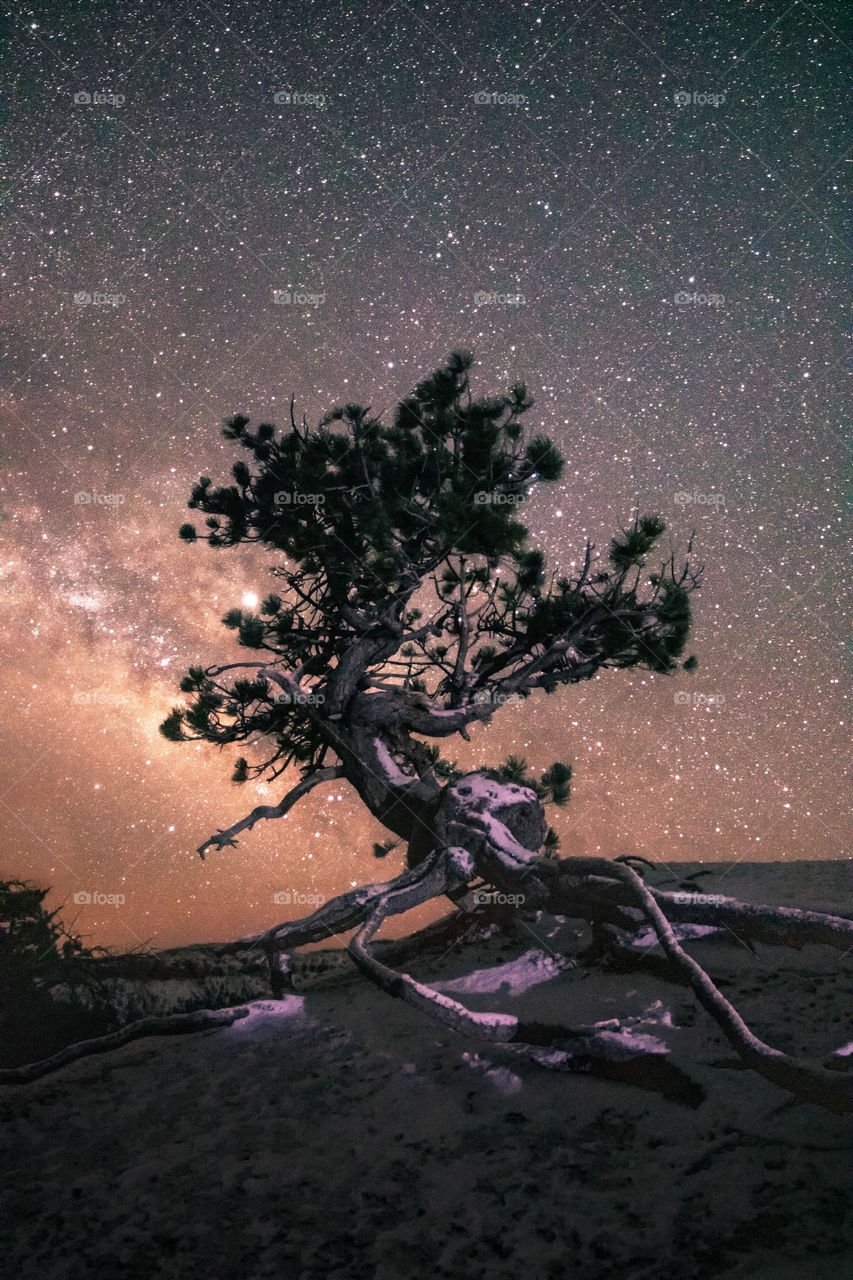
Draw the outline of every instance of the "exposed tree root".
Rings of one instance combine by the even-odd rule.
[[[598,859],[574,859],[577,869],[612,877],[629,886],[653,927],[666,955],[685,974],[699,1002],[714,1019],[746,1065],[782,1088],[790,1091],[802,1100],[814,1102],[838,1114],[853,1110],[853,1081],[823,1067],[783,1053],[759,1040],[697,962],[684,952],[653,894],[630,865]],[[816,913],[803,913],[811,918],[806,923],[807,931],[813,931]],[[853,924],[829,916],[838,924]],[[826,936],[835,936],[835,929],[831,927]]]
[[[17,1067],[0,1069],[0,1084],[23,1084],[36,1080],[82,1057],[109,1052],[129,1042],[144,1037],[192,1033],[227,1026],[249,1015],[249,1009],[243,1005],[227,1009],[202,1010],[159,1017],[155,1016],[143,1018],[107,1035],[71,1044],[47,1059]]]
[[[853,919],[794,908],[747,904],[731,898],[714,898],[710,895],[666,892],[645,886],[656,904],[664,910],[670,923],[694,923],[726,928],[740,938],[799,949],[808,944],[826,945],[845,952],[853,949]],[[618,861],[573,858],[559,862],[561,872],[552,909],[555,913],[625,925],[613,910],[618,906],[633,907],[638,904],[631,888],[624,880],[601,869],[627,865]]]
[[[754,1034],[700,965],[685,953],[673,929],[673,922],[724,927],[743,940],[755,939],[798,948],[812,942],[849,950],[853,945],[853,920],[814,912],[745,904],[732,899],[665,893],[648,887],[629,861],[593,858],[543,859],[523,847],[492,812],[466,812],[458,806],[444,828],[461,842],[432,851],[421,863],[392,880],[358,888],[323,905],[309,917],[277,925],[261,934],[216,948],[217,954],[267,953],[275,995],[286,987],[289,951],[355,929],[348,950],[357,968],[383,990],[462,1034],[501,1045],[552,1069],[584,1072],[649,1088],[696,1107],[704,1091],[667,1058],[667,1047],[653,1036],[597,1027],[572,1028],[524,1022],[511,1014],[477,1013],[383,961],[403,962],[422,951],[418,940],[445,938],[451,945],[469,929],[483,929],[484,916],[465,913],[437,923],[417,937],[380,945],[384,959],[377,958],[370,944],[385,920],[437,897],[458,898],[478,877],[555,914],[591,921],[598,948],[614,948],[617,962],[629,963],[632,953],[619,939],[651,925],[663,951],[661,976],[687,984],[736,1050],[739,1066],[754,1070],[801,1101],[810,1101],[837,1113],[853,1110],[853,1080],[845,1070],[848,1061],[836,1057],[825,1067],[775,1050]],[[241,1007],[141,1019],[107,1036],[72,1045],[42,1062],[0,1071],[0,1083],[25,1083],[86,1055],[106,1052],[141,1036],[185,1033],[229,1024],[249,1011]]]
[[[552,910],[558,913],[639,926],[649,922],[655,932],[673,973],[692,988],[699,1002],[722,1029],[743,1064],[794,1095],[840,1114],[853,1109],[853,1082],[841,1072],[788,1055],[764,1043],[750,1029],[698,963],[684,952],[661,905],[688,922],[727,927],[734,923],[745,936],[797,947],[813,941],[837,947],[853,944],[853,920],[791,909],[751,906],[731,900],[705,903],[651,890],[629,863],[587,857],[561,861]],[[338,929],[359,927],[348,948],[358,968],[382,989],[459,1032],[501,1044],[539,1046],[536,1060],[543,1062],[542,1048],[565,1055],[565,1069],[588,1070],[637,1083],[656,1077],[649,1061],[666,1050],[650,1037],[633,1038],[588,1028],[576,1030],[523,1023],[510,1014],[474,1013],[457,1002],[379,961],[368,946],[386,918],[454,889],[473,871],[474,860],[461,845],[430,856],[422,865],[392,881],[342,896],[305,920],[281,925],[261,936],[266,945],[278,950],[329,935],[322,933],[333,923]],[[523,887],[530,866],[491,861],[504,887]],[[657,1079],[676,1094],[698,1089],[672,1067]],[[543,859],[538,864],[537,889],[542,885]],[[549,867],[544,883],[555,883]]]
[[[583,1072],[661,1092],[668,1097],[695,1107],[705,1098],[704,1090],[681,1070],[666,1059],[667,1047],[650,1035],[637,1036],[594,1028],[573,1029],[537,1023],[524,1023],[512,1015],[497,1013],[475,1013],[451,998],[385,965],[370,953],[369,943],[387,917],[408,909],[405,896],[392,889],[374,901],[373,910],[347,948],[359,969],[384,991],[464,1035],[470,1035],[520,1050],[542,1066],[574,1072]],[[455,865],[463,875],[465,864],[471,860],[463,849],[452,849],[445,863],[451,874]]]

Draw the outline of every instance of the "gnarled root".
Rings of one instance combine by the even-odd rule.
[[[644,1069],[635,1065],[664,1047],[649,1037],[627,1044],[625,1036],[591,1029],[574,1030],[523,1023],[510,1014],[474,1013],[448,997],[383,964],[370,953],[369,944],[386,918],[428,898],[430,881],[441,893],[460,881],[471,859],[460,846],[429,858],[426,875],[416,886],[409,882],[412,873],[386,885],[373,887],[369,897],[361,897],[361,927],[348,946],[356,965],[381,988],[458,1031],[507,1045],[549,1046],[585,1065],[574,1069],[590,1069],[595,1062],[614,1078],[633,1078],[639,1084]],[[660,895],[649,889],[634,869],[625,863],[593,858],[565,860],[560,870],[568,866],[587,885],[592,879],[623,892],[597,895],[604,906],[609,895],[620,924],[625,924],[625,907],[636,907],[651,924],[669,961],[691,986],[700,1003],[717,1022],[744,1064],[803,1101],[810,1101],[840,1114],[853,1109],[853,1082],[834,1071],[781,1052],[764,1043],[751,1030],[697,962],[684,952],[659,904]],[[841,918],[786,911],[778,918],[773,908],[751,908],[732,902],[723,904],[729,917],[736,916],[763,936],[772,931],[774,941],[796,938],[801,923],[807,940],[840,943],[853,923]],[[565,892],[565,877],[560,877],[560,889]],[[601,919],[607,911],[592,912]],[[542,1053],[531,1055],[543,1062]]]
[[[572,860],[577,870],[615,879],[629,887],[637,904],[643,911],[654,929],[666,955],[687,978],[699,1002],[714,1019],[745,1064],[780,1087],[794,1093],[800,1100],[813,1102],[837,1113],[853,1110],[853,1081],[833,1071],[774,1049],[755,1036],[698,963],[684,952],[652,892],[633,868],[627,864],[592,858]],[[847,924],[841,918],[827,917],[836,924],[829,926],[826,937],[837,937],[836,925]],[[806,926],[810,931],[815,921],[810,919]],[[812,917],[817,913],[805,913]]]
[[[388,916],[406,909],[393,889],[375,901],[372,912],[349,944],[349,951],[359,969],[383,990],[458,1032],[516,1049],[551,1069],[584,1072],[662,1092],[669,1097],[695,1107],[704,1099],[704,1090],[666,1059],[667,1047],[651,1036],[591,1028],[574,1029],[537,1023],[523,1023],[516,1016],[499,1013],[475,1013],[453,999],[383,964],[370,953],[369,943]],[[456,855],[466,857],[464,850],[447,850],[450,865]]]

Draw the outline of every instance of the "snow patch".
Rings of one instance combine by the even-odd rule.
[[[511,996],[517,996],[540,984],[551,980],[566,970],[576,967],[576,961],[562,957],[552,956],[535,949],[531,949],[515,960],[490,968],[477,970],[458,978],[432,984],[435,989],[448,992],[491,993],[502,991]]]
[[[670,1028],[674,1029],[671,1012],[660,999],[652,1002],[641,1015],[625,1017],[621,1018],[621,1025],[625,1028],[631,1028],[646,1025],[651,1025]]]
[[[387,745],[378,737],[374,737],[372,741],[378,758],[390,784],[403,787],[411,785],[413,781],[418,781],[411,776],[403,773],[392,757]]]
[[[595,1024],[601,1043],[607,1046],[609,1060],[616,1061],[622,1059],[635,1057],[638,1053],[643,1053],[665,1055],[669,1052],[667,1047],[662,1041],[650,1035],[636,1032],[630,1027],[623,1027],[619,1030],[609,1030],[610,1024]]]
[[[693,924],[672,924],[672,929],[676,938],[679,942],[722,933],[723,931],[720,927],[716,926]],[[641,950],[651,948],[659,943],[658,937],[653,928],[649,927],[632,936],[626,944],[632,948]]]
[[[233,1023],[226,1031],[237,1033],[280,1019],[294,1018],[304,1013],[305,998],[297,995],[287,995],[279,1000],[252,1001],[248,1003],[249,1015]]]
[[[523,1087],[523,1083],[520,1077],[506,1067],[496,1066],[487,1059],[476,1053],[466,1052],[462,1054],[462,1059],[471,1069],[482,1073],[495,1087],[504,1096],[513,1096],[519,1093]]]
[[[619,1033],[624,1032],[629,1035],[635,1035],[637,1028],[651,1026],[675,1029],[673,1024],[671,1011],[665,1006],[661,1000],[655,1000],[640,1015],[628,1015],[597,1021],[594,1025],[597,1030],[612,1030]]]
[[[457,784],[455,788],[456,794],[460,796],[469,794],[477,798],[481,798],[487,801],[492,801],[504,798],[507,803],[515,803],[520,796],[532,802],[536,801],[535,793],[531,789],[514,783],[500,782],[480,774],[467,776],[463,783]]]

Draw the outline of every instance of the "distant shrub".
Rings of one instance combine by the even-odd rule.
[[[0,880],[0,1066],[12,1066],[49,1056],[71,1042],[108,1033],[119,1024],[106,989],[97,972],[98,956],[106,953],[103,948],[88,948],[58,920],[58,910],[49,912],[43,902],[49,891],[20,880]]]
[[[17,1066],[41,1060],[78,1041],[100,1037],[141,1018],[226,1007],[269,995],[269,979],[262,957],[249,971],[235,958],[218,956],[215,951],[175,953],[138,950],[118,955],[103,947],[88,948],[43,902],[50,891],[20,880],[0,880],[0,1068]]]

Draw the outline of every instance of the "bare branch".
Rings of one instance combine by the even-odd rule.
[[[301,782],[285,795],[277,806],[259,805],[251,813],[228,828],[211,837],[198,848],[198,852],[203,860],[207,848],[213,846],[220,850],[228,846],[236,847],[237,842],[234,837],[243,830],[251,830],[258,821],[265,819],[273,819],[282,817],[308,792],[322,783],[346,776],[346,770],[341,766],[331,766],[318,770]]]

